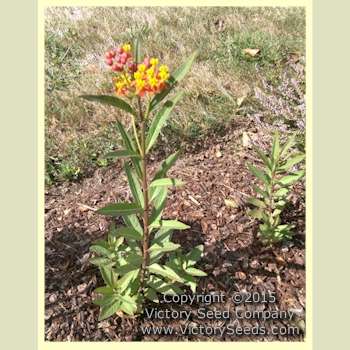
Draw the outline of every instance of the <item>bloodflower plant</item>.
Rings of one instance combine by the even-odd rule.
[[[287,223],[282,223],[281,215],[288,203],[288,198],[292,186],[305,176],[305,169],[298,169],[297,165],[305,159],[305,154],[302,152],[295,153],[292,149],[295,144],[295,134],[289,137],[285,143],[281,144],[279,132],[276,132],[273,137],[272,148],[270,154],[266,155],[264,151],[253,145],[254,150],[262,162],[262,166],[258,168],[251,164],[248,165],[249,170],[256,178],[260,182],[259,186],[253,185],[256,196],[248,199],[248,203],[256,208],[248,211],[248,214],[254,218],[260,220],[259,231],[259,237],[264,244],[271,245],[285,239],[291,239],[294,225]]]
[[[110,226],[107,239],[95,242],[89,249],[96,255],[90,261],[99,267],[105,285],[94,290],[101,296],[94,301],[100,308],[100,321],[115,314],[136,315],[142,313],[145,301],[159,302],[158,294],[180,294],[184,292],[184,287],[189,287],[194,294],[197,284],[197,277],[207,275],[194,266],[203,254],[203,245],[198,245],[185,254],[180,245],[172,242],[173,231],[189,229],[188,225],[176,220],[164,220],[162,216],[169,188],[182,185],[182,181],[167,177],[167,173],[178,157],[179,151],[172,154],[164,160],[151,180],[147,160],[150,151],[174,107],[181,97],[182,91],[165,100],[187,73],[196,57],[196,53],[192,54],[180,67],[171,74],[167,66],[159,63],[159,59],[146,57],[141,61],[140,45],[137,39],[133,46],[126,44],[107,52],[105,56],[106,63],[114,74],[113,83],[116,96],[102,95],[86,95],[80,96],[88,100],[115,106],[130,115],[130,132],[119,120],[115,121],[124,146],[108,156],[124,158],[124,167],[132,196],[134,201],[109,204],[96,212],[117,218]],[[123,222],[125,226],[116,226],[118,222]]]

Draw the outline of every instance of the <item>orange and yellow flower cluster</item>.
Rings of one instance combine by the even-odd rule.
[[[153,94],[162,91],[166,86],[170,76],[169,69],[166,65],[159,65],[159,60],[156,58],[144,58],[143,62],[138,64],[134,61],[131,52],[131,47],[128,43],[106,53],[106,64],[111,66],[112,71],[117,72],[117,75],[114,79],[115,94],[123,96],[143,96],[146,94]]]

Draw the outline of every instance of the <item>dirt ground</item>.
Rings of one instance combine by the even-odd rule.
[[[250,148],[242,146],[242,131],[248,129],[252,139],[261,145],[267,144],[264,127],[256,129],[250,125],[249,121],[236,119],[226,136],[209,138],[201,141],[186,150],[170,171],[171,175],[186,182],[185,186],[171,191],[165,214],[168,218],[179,219],[192,227],[188,230],[174,233],[174,239],[189,249],[200,243],[204,244],[204,256],[198,266],[209,275],[200,280],[197,293],[223,292],[228,296],[235,292],[276,292],[277,300],[276,304],[245,304],[232,307],[244,310],[293,310],[294,317],[291,322],[284,320],[265,321],[266,328],[294,325],[300,330],[298,335],[223,336],[143,335],[140,329],[145,325],[172,325],[176,327],[186,322],[182,320],[150,320],[143,316],[136,318],[114,316],[102,322],[97,322],[99,307],[91,303],[94,297],[92,291],[103,284],[97,268],[89,263],[89,247],[92,242],[105,236],[111,219],[95,214],[92,209],[102,207],[105,203],[130,199],[126,179],[121,169],[121,160],[111,167],[98,169],[93,176],[78,183],[67,183],[50,188],[46,193],[45,217],[46,225],[45,268],[46,286],[45,339],[51,341],[204,341],[212,340],[229,341],[283,340],[302,341],[305,331],[305,212],[304,187],[302,183],[294,186],[290,205],[284,217],[296,225],[294,240],[270,248],[262,246],[256,238],[258,222],[247,216],[246,198],[252,194],[253,179],[246,167],[246,161],[258,162]],[[214,327],[223,327],[229,320],[206,320],[190,319],[190,326],[197,327],[201,324]],[[244,326],[253,326],[257,324],[257,320],[237,320],[237,324]],[[236,202],[236,208],[228,208],[224,202],[225,198]],[[175,306],[174,309],[197,309],[199,305]],[[153,159],[150,165],[154,170],[159,163],[157,159]],[[223,309],[228,305],[218,304],[209,308]]]

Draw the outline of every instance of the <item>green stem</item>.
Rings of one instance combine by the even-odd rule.
[[[136,127],[135,121],[135,117],[133,115],[132,117],[132,126],[134,134],[135,140],[136,140],[137,146],[141,156],[142,156],[142,150],[139,140]]]
[[[140,97],[138,97],[138,110],[140,118],[141,148],[141,156],[142,178],[142,188],[144,199],[143,225],[143,242],[142,246],[143,256],[142,264],[140,274],[140,291],[143,291],[145,286],[145,275],[146,271],[149,261],[149,251],[148,253],[149,245],[149,202],[148,193],[147,170],[146,143],[145,138],[145,118],[143,114]]]

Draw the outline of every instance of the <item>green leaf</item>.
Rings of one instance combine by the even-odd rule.
[[[80,97],[85,99],[89,101],[98,102],[99,102],[103,104],[109,105],[117,107],[122,110],[135,116],[137,115],[133,108],[125,101],[119,98],[114,96],[104,95],[81,95]]]
[[[267,192],[263,190],[259,187],[255,185],[253,185],[253,187],[254,191],[262,196],[262,197],[267,198],[269,196]]]
[[[280,140],[279,133],[276,131],[274,135],[272,149],[272,158],[276,164],[278,162],[280,155],[280,143],[279,138]]]
[[[93,301],[94,304],[100,306],[105,306],[109,305],[115,301],[116,299],[116,295],[114,294],[110,294],[112,295],[103,295],[103,297],[98,298]]]
[[[203,254],[204,246],[202,245],[198,245],[185,255],[186,266],[188,267],[193,266],[199,261]]]
[[[153,179],[153,181],[157,180],[158,179],[166,177],[167,172],[176,161],[178,158],[180,154],[180,151],[176,151],[176,152],[167,157],[162,163],[159,170],[156,173]]]
[[[272,214],[273,217],[275,217],[281,214],[282,210],[280,209],[275,209]]]
[[[118,288],[119,293],[123,293],[128,287],[137,277],[139,273],[139,269],[135,269],[127,273],[117,281],[116,286],[117,290]]]
[[[266,174],[262,171],[258,169],[251,164],[248,164],[248,167],[251,173],[266,184],[267,185],[269,185],[270,181],[270,179],[267,174]]]
[[[195,51],[195,52],[191,54],[185,62],[173,72],[172,77],[175,81],[175,82],[179,82],[180,81],[184,78],[189,71],[192,65],[198,54],[198,51]]]
[[[270,169],[271,169],[271,162],[267,156],[257,147],[253,144],[252,143],[252,147],[254,150],[258,155],[266,166]]]
[[[168,252],[177,250],[177,249],[182,246],[180,244],[176,244],[172,242],[167,242],[159,244],[157,243],[152,245],[149,250],[151,252]]]
[[[126,263],[130,266],[132,266],[139,267],[142,263],[143,258],[142,257],[141,255],[135,252],[130,252],[125,258]]]
[[[103,257],[97,257],[89,259],[90,263],[97,266],[112,266],[114,263],[111,259]]]
[[[224,202],[227,207],[233,208],[237,208],[238,206],[238,205],[234,200],[226,199],[225,198]]]
[[[175,106],[178,101],[179,101],[183,94],[183,92],[179,92],[171,99],[166,102],[162,108],[155,116],[152,120],[152,122],[148,131],[148,134],[146,140],[146,153],[149,151],[155,142],[160,132],[160,131],[167,120],[171,112]]]
[[[184,185],[184,182],[180,180],[172,178],[160,178],[151,182],[150,187],[150,188],[154,187],[163,186],[171,187],[172,186],[180,186]]]
[[[179,221],[175,220],[160,220],[162,221],[155,222],[150,225],[150,227],[161,227],[168,228],[176,230],[184,230],[189,228],[191,227]]]
[[[173,283],[169,283],[164,281],[160,278],[152,274],[147,282],[148,286],[160,293],[164,294],[165,295],[178,295],[183,293],[183,291]]]
[[[118,120],[117,122],[117,127],[122,138],[125,148],[130,152],[138,154],[137,149],[132,139],[127,132],[123,126]],[[142,176],[141,167],[140,162],[138,158],[132,157],[131,160],[139,177],[141,178]]]
[[[168,87],[161,92],[155,95],[151,101],[149,110],[150,112],[154,110],[159,104],[169,93],[177,83],[181,81],[186,75],[190,69],[195,59],[198,54],[198,51],[195,51],[183,64],[174,71],[169,79],[169,83]]]
[[[139,220],[135,214],[131,215],[125,216],[124,215],[123,220],[127,226],[131,227],[137,231],[142,237],[143,235],[143,230],[140,224]]]
[[[100,266],[99,268],[103,279],[107,286],[114,288],[117,278],[118,277],[111,267]]]
[[[134,315],[137,310],[137,305],[135,301],[130,296],[124,295],[119,297],[122,302],[120,306],[120,309],[125,313],[129,315]]]
[[[297,164],[305,159],[305,154],[301,153],[290,158],[286,161],[284,165],[281,166],[277,169],[280,171],[286,171],[293,167],[293,166]]]
[[[113,288],[112,288],[108,286],[102,286],[104,287],[99,287],[94,290],[95,293],[101,293],[99,294],[109,295],[114,293]]]
[[[104,305],[101,308],[99,318],[98,320],[101,321],[115,314],[116,312],[120,307],[120,302],[119,300],[115,298],[110,304]]]
[[[171,240],[173,231],[172,229],[162,227],[162,228],[159,229],[154,236],[153,241],[152,239],[152,244],[158,244],[166,242],[168,242]]]
[[[132,193],[134,199],[143,210],[144,207],[144,198],[142,190],[138,179],[136,175],[129,165],[125,162],[124,165],[124,169],[127,175],[129,186]]]
[[[116,234],[117,237],[121,237],[120,236],[124,237],[128,239],[132,239],[140,241],[143,237],[138,231],[131,227],[122,227],[124,228],[117,229]]]
[[[100,255],[108,257],[112,255],[112,252],[108,249],[100,245],[95,245],[97,244],[90,246],[89,250],[92,252],[96,253]]]
[[[299,180],[304,176],[304,172],[302,169],[301,171],[294,173],[291,174],[281,178],[278,182],[280,185],[285,186],[290,185],[295,183]]]
[[[287,188],[282,188],[278,189],[274,194],[274,197],[277,198],[283,197],[287,195],[289,191],[288,190]]]
[[[114,151],[107,153],[105,157],[108,158],[120,158],[125,157],[136,158],[140,159],[140,155],[133,151],[127,150],[118,150]]]
[[[196,276],[201,277],[207,276],[207,272],[206,274],[205,272],[198,269],[191,267],[187,267],[185,271],[192,276]]]
[[[102,208],[97,210],[97,213],[104,215],[112,216],[116,217],[117,216],[123,216],[133,214],[142,213],[143,211],[139,204],[135,203],[117,203],[113,204],[109,204],[106,206]]]
[[[183,282],[185,281],[171,268],[167,266],[162,266],[156,263],[149,265],[148,268],[149,272],[153,273],[158,274],[172,281]]]
[[[289,149],[294,146],[295,142],[295,138],[296,134],[295,132],[291,137],[289,137],[287,142],[282,146],[281,151],[280,157],[283,159],[287,154]]]
[[[145,294],[144,294],[147,299],[153,302],[158,303],[159,303],[159,299],[158,298],[157,293],[153,288],[149,287],[148,287],[145,292]]]
[[[248,203],[260,208],[265,208],[266,206],[266,204],[262,201],[256,198],[253,197],[249,197],[247,201]]]
[[[150,226],[151,228],[153,223],[157,223],[161,219],[162,213],[165,207],[167,198],[167,193],[168,191],[166,187],[159,187],[157,191],[157,192],[153,193],[153,196],[152,201],[154,206],[149,222],[150,222]],[[158,195],[154,196],[155,193]]]
[[[263,215],[262,210],[260,209],[252,209],[254,210],[250,210],[246,213],[250,216],[256,219],[257,219],[261,220]]]

